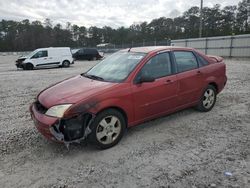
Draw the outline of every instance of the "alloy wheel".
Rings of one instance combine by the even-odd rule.
[[[215,94],[213,90],[209,88],[209,89],[206,90],[203,97],[203,104],[204,108],[209,109],[213,104],[215,100]]]
[[[102,119],[99,123],[96,130],[96,137],[99,142],[103,144],[110,144],[114,142],[117,139],[121,132],[122,128],[120,120],[115,116],[111,115],[113,116],[108,116]]]

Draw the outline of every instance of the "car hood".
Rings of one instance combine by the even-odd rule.
[[[28,58],[26,56],[22,56],[20,57],[16,60],[17,63],[21,63],[26,59]]]
[[[62,104],[70,103],[73,104],[78,102],[84,100],[102,93],[106,90],[118,84],[116,83],[106,82],[94,80],[79,75],[69,79],[65,80],[46,89],[39,94],[38,99],[41,104],[48,108],[55,105]]]
[[[26,59],[28,57],[26,56],[21,56],[17,59]]]

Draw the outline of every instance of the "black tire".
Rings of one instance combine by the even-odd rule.
[[[107,109],[107,110],[100,112],[96,117],[90,126],[91,132],[88,136],[88,140],[97,147],[101,149],[106,149],[111,147],[117,144],[121,139],[123,135],[126,128],[126,122],[123,115],[118,111],[114,109]],[[108,130],[112,124],[112,118],[117,118],[117,122],[114,124],[114,130]],[[106,127],[102,126],[101,124],[102,120],[106,122]],[[114,132],[115,129],[120,131],[119,132],[119,133],[115,131]],[[107,119],[108,121],[110,117],[110,122],[107,122]],[[109,141],[113,141],[110,144]],[[99,135],[104,135],[102,136],[97,136]],[[111,140],[107,138],[112,138]]]
[[[214,106],[216,102],[217,94],[216,88],[212,85],[208,85],[208,86],[203,93],[199,102],[197,106],[196,105],[196,109],[202,112],[207,112],[211,110]]]
[[[62,67],[67,67],[65,68],[70,67],[70,62],[68,60],[64,60],[62,64]]]
[[[92,59],[94,61],[98,60],[96,59],[98,58],[94,56]]]
[[[24,65],[23,68],[25,70],[33,70],[34,68],[33,64],[29,63],[28,63]]]

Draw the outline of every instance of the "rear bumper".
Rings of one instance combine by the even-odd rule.
[[[227,82],[227,76],[225,75],[221,81],[219,85],[218,92],[219,93],[223,90]]]
[[[34,102],[30,107],[30,110],[31,116],[34,122],[35,126],[40,133],[46,138],[50,140],[56,141],[59,142],[52,133],[53,129],[53,127],[51,127],[59,122],[59,119],[57,118],[48,116],[39,112],[36,107]]]

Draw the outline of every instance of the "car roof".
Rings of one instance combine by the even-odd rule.
[[[128,48],[120,51],[128,51],[130,48],[130,52],[138,52],[145,53],[156,52],[164,50],[186,50],[190,51],[191,50],[195,50],[192,48],[185,47],[171,46],[149,46],[145,47],[136,47]]]

